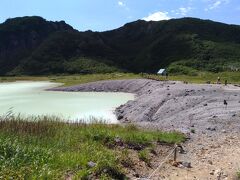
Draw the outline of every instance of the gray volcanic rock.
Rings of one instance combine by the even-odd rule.
[[[108,92],[124,92],[137,94],[135,100],[129,101],[125,104],[117,108],[115,112],[118,119],[122,122],[132,122],[137,123],[146,127],[154,127],[167,130],[178,130],[186,132],[193,127],[201,131],[206,131],[209,127],[213,127],[216,129],[224,129],[230,120],[233,119],[232,123],[236,121],[232,130],[240,130],[240,124],[236,122],[240,115],[239,100],[237,97],[240,97],[240,89],[231,86],[213,85],[185,84],[178,82],[173,82],[169,81],[163,82],[144,79],[134,79],[132,80],[102,81],[69,87],[63,87],[51,89],[57,91],[92,91],[97,92],[101,91]],[[222,101],[227,98],[228,103],[228,107],[226,108]],[[206,106],[203,104],[209,104]]]

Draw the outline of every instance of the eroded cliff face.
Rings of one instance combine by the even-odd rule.
[[[73,30],[73,28],[65,23],[64,21],[56,22],[47,21],[40,17],[25,17],[21,18],[17,18],[11,19],[6,20],[3,24],[0,25],[0,67],[5,67],[0,69],[0,74],[4,74],[10,71],[17,66],[20,61],[24,58],[30,55],[35,48],[36,48],[46,39],[52,34],[59,31]]]

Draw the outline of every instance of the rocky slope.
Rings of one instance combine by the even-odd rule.
[[[116,111],[116,115],[121,122],[134,122],[147,125],[148,123],[152,126],[155,125],[159,128],[162,128],[170,130],[175,130],[188,131],[191,126],[196,126],[200,129],[205,129],[220,118],[223,119],[228,119],[237,116],[240,112],[239,105],[240,107],[240,90],[236,87],[231,88],[231,86],[227,87],[220,85],[208,85],[186,84],[178,82],[163,82],[144,79],[137,79],[133,80],[102,81],[70,87],[62,87],[53,89],[53,90],[68,91],[84,91],[122,92],[135,93],[137,98],[133,101],[130,101],[124,105],[120,106]],[[219,123],[218,125],[220,129],[225,127],[225,123]],[[224,104],[225,99],[229,105],[225,106]],[[240,128],[240,124],[236,124],[236,128]]]

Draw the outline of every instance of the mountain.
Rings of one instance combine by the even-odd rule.
[[[225,24],[208,20],[204,20],[193,18],[188,18],[176,19],[154,22],[148,22],[141,20],[136,21],[114,30],[103,32],[91,32],[93,31],[80,32],[74,29],[63,21],[57,22],[47,21],[39,16],[9,19],[0,25],[0,75],[28,74],[33,75],[67,73],[101,73],[118,71],[139,72],[147,72],[154,73],[162,67],[169,67],[170,72],[189,74],[193,75],[196,71],[200,70],[217,72],[222,71],[235,70],[240,67],[240,26]]]

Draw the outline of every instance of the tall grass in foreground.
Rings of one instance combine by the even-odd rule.
[[[45,117],[41,117],[22,119],[18,117],[9,116],[0,118],[0,179],[64,179],[68,177],[73,177],[77,179],[95,178],[106,179],[124,179],[125,173],[122,162],[121,164],[122,155],[127,155],[122,152],[130,149],[142,152],[145,148],[152,147],[155,142],[175,143],[179,143],[184,140],[184,135],[174,132],[167,133],[156,131],[147,131],[141,130],[132,125],[127,126],[115,125],[108,125],[100,123],[89,124],[79,123],[63,123],[59,118]]]

